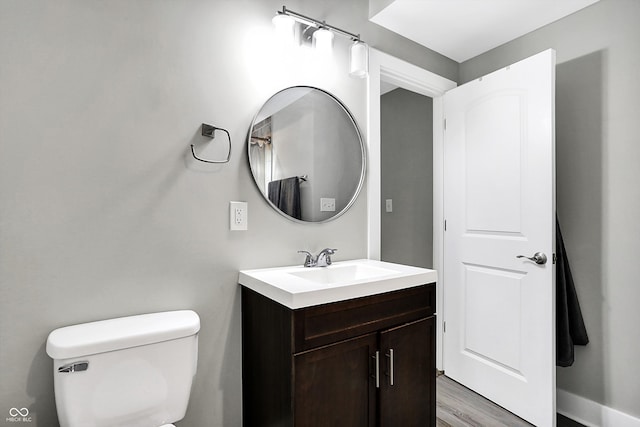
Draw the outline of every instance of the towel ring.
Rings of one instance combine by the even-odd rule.
[[[226,160],[209,160],[203,159],[197,156],[194,148],[194,144],[191,144],[191,151],[194,158],[199,161],[206,163],[220,164],[229,162],[231,155],[231,138],[229,133],[226,129],[220,128],[203,123],[201,127],[201,132],[202,136],[211,138],[215,138],[215,131],[220,130],[226,133],[228,138],[229,144],[229,148]]]

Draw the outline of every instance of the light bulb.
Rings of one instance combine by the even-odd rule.
[[[330,55],[332,51],[334,34],[329,30],[325,28],[320,28],[313,33],[313,46],[320,54],[325,55]]]
[[[350,76],[358,78],[364,78],[368,73],[368,45],[360,40],[356,40],[353,44],[350,49],[350,70],[349,72]]]
[[[276,31],[277,37],[283,44],[288,45],[292,45],[294,42],[294,36],[295,20],[290,16],[283,13],[278,13],[272,20]]]

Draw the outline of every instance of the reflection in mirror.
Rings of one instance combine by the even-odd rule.
[[[305,222],[323,222],[333,219],[345,212],[355,200],[363,182],[365,167],[364,147],[361,135],[353,118],[341,102],[327,92],[311,87],[299,86],[286,89],[275,94],[265,103],[254,119],[249,133],[248,150],[250,167],[256,184],[267,201],[280,213],[293,220]]]

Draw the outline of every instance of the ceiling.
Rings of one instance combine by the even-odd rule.
[[[573,13],[600,0],[385,0],[388,4],[370,18],[371,21],[458,62],[463,62],[478,55]],[[381,0],[370,0],[370,9],[374,11]]]

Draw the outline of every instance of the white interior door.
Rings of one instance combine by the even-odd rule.
[[[446,222],[444,242],[445,315],[444,364],[445,374],[539,427],[555,425],[555,269],[553,261],[555,242],[555,153],[554,127],[555,51],[548,50],[447,92],[444,97],[446,125],[444,141],[444,215]],[[517,255],[531,257],[538,252],[545,254],[549,261],[541,265]]]

